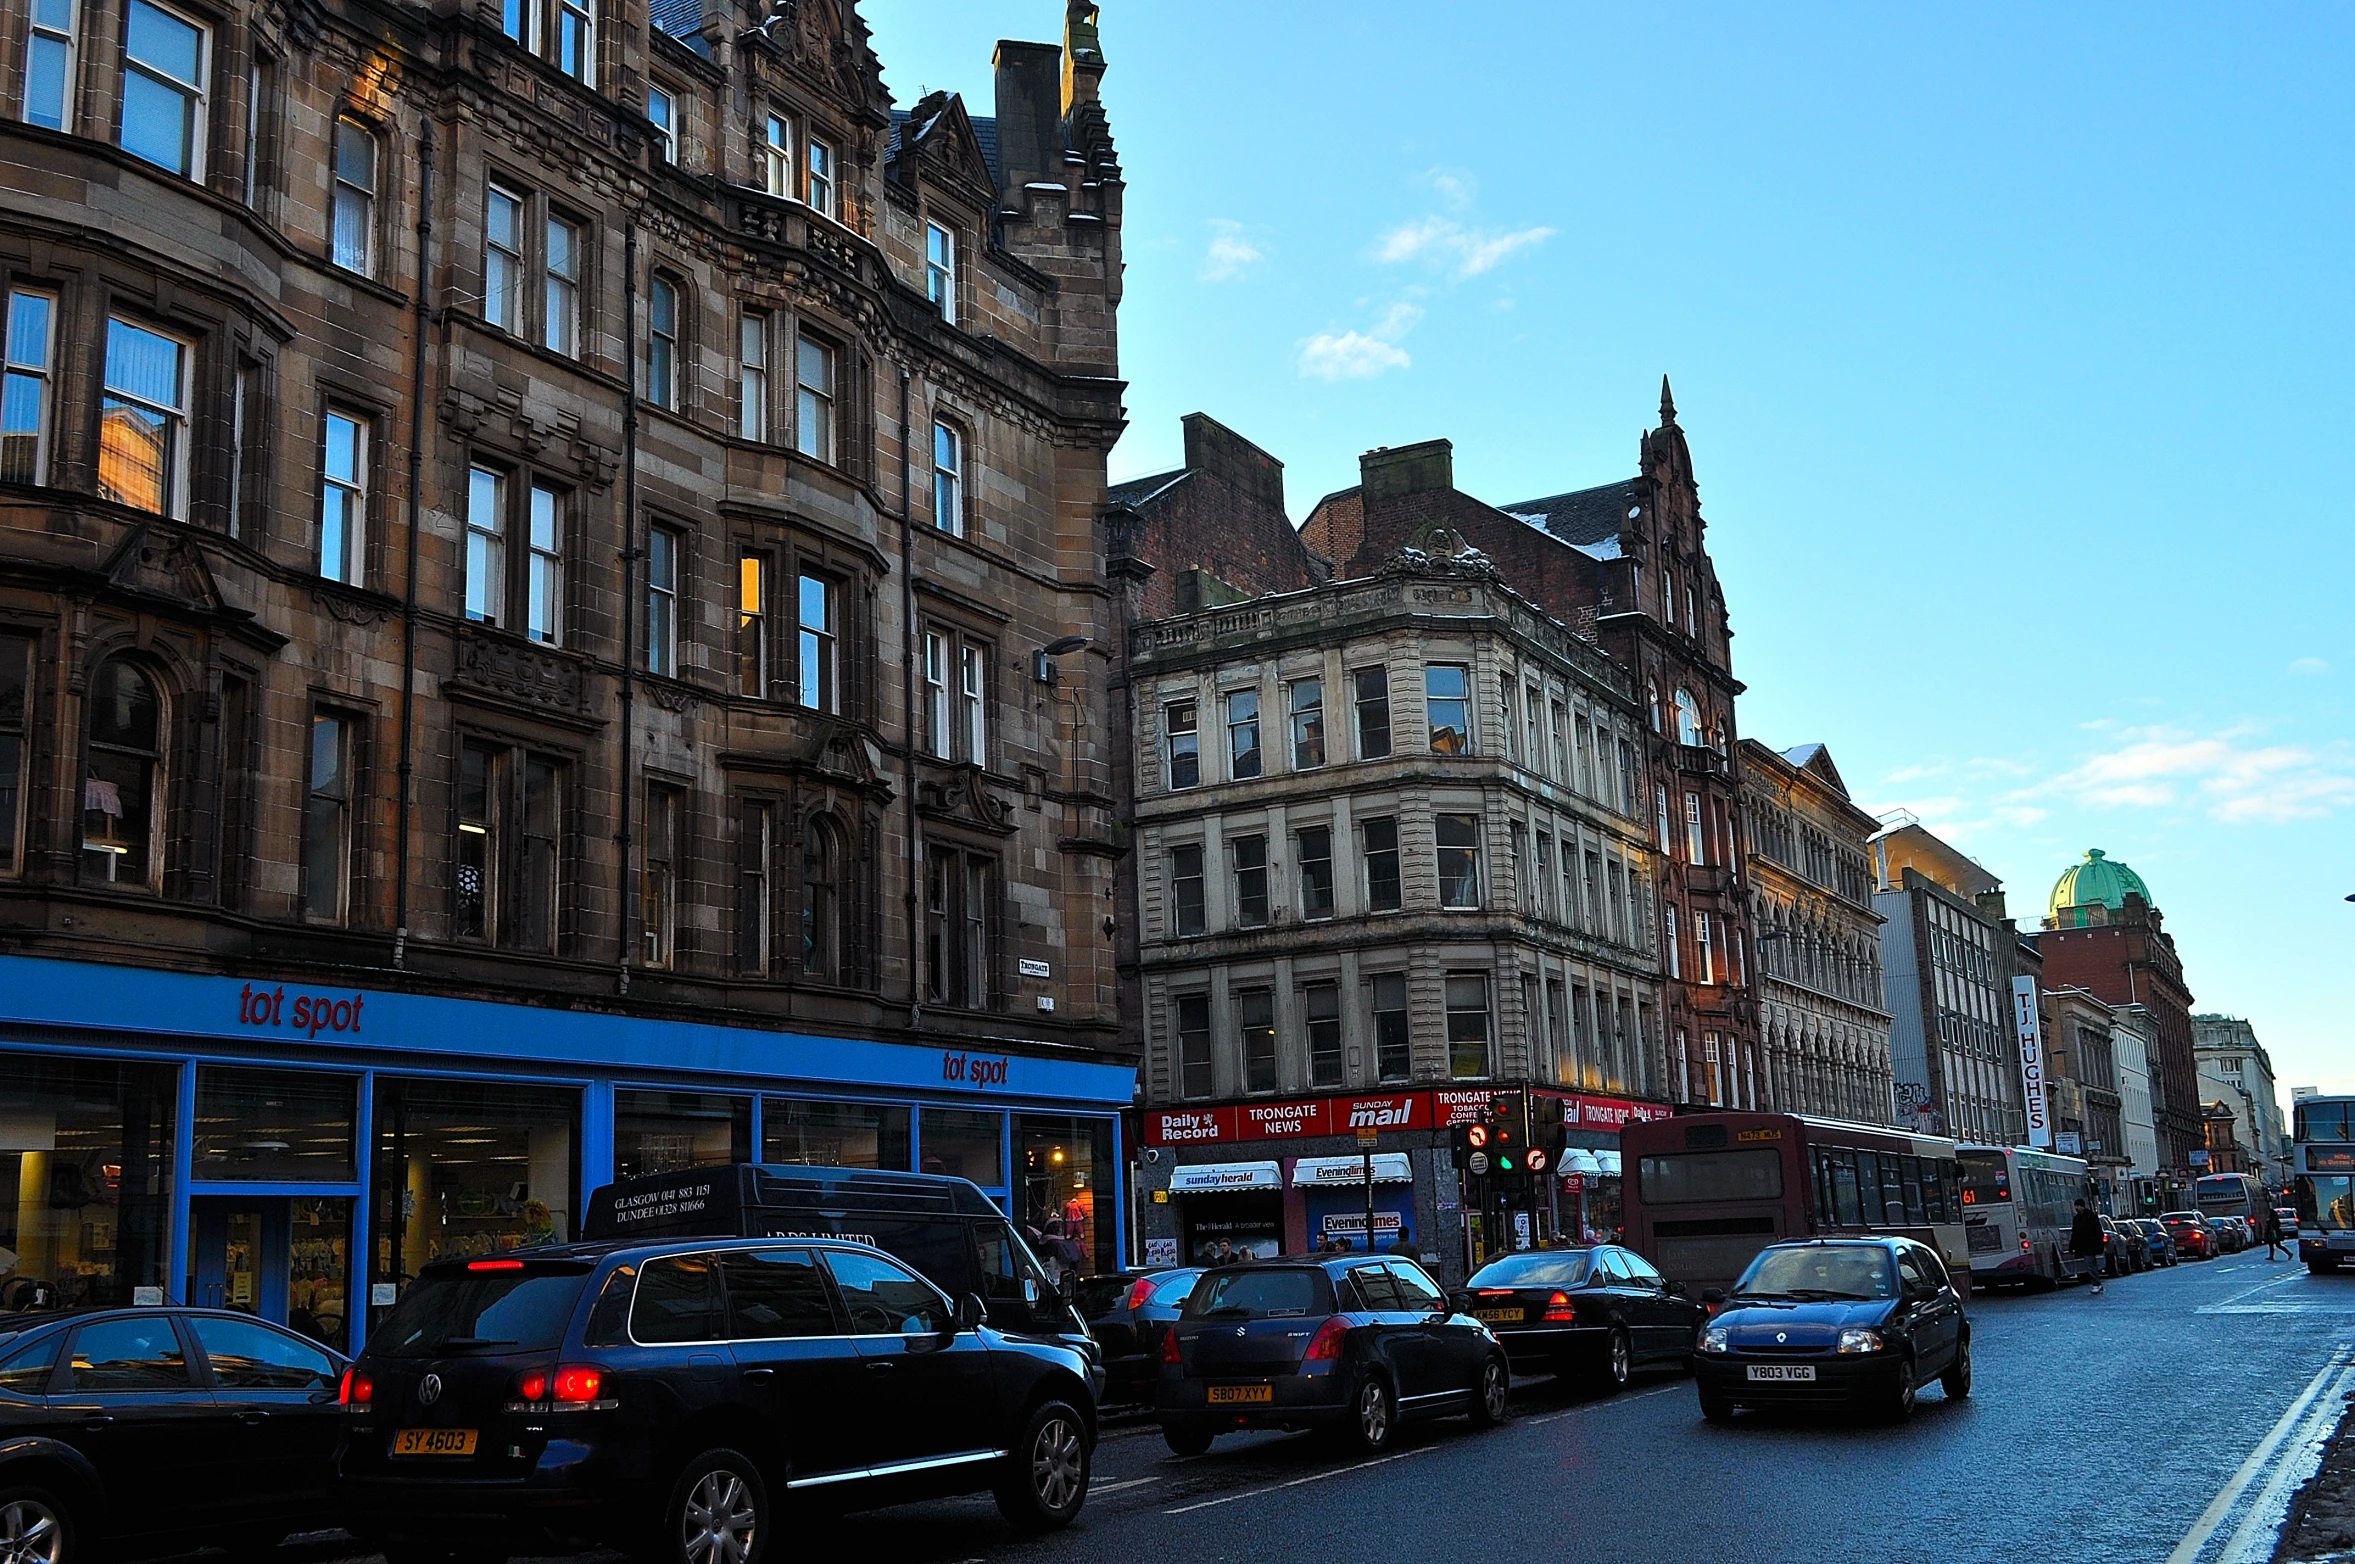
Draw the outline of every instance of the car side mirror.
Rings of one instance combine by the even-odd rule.
[[[1721,1305],[1726,1301],[1727,1295],[1723,1289],[1714,1287],[1704,1289],[1701,1295],[1701,1299],[1704,1304],[1714,1307]]]
[[[1666,1282],[1666,1291],[1670,1296],[1681,1297],[1687,1296],[1687,1288],[1683,1282],[1671,1279]]]
[[[958,1300],[954,1315],[955,1329],[959,1332],[973,1332],[986,1320],[986,1305],[980,1294],[968,1292]]]
[[[1451,1309],[1457,1312],[1469,1313],[1473,1305],[1472,1294],[1467,1290],[1459,1290],[1450,1294],[1448,1302]]]
[[[1027,1305],[1034,1307],[1040,1302],[1041,1293],[1037,1280],[1033,1277],[1025,1277],[1023,1283],[1024,1300]]]

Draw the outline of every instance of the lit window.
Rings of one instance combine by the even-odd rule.
[[[675,411],[678,406],[678,369],[679,293],[677,286],[666,278],[656,277],[652,281],[649,293],[648,399],[657,407]]]
[[[322,461],[321,506],[318,569],[321,577],[348,584],[360,585],[364,577],[368,471],[368,426],[360,418],[330,409],[326,416]]]
[[[506,479],[501,473],[477,467],[470,469],[466,535],[465,616],[494,627],[503,623],[505,598]]]
[[[1256,691],[1239,691],[1226,695],[1226,721],[1231,779],[1240,780],[1257,778],[1263,769],[1260,743],[1259,696]]]
[[[1322,681],[1319,677],[1293,681],[1289,687],[1294,769],[1299,770],[1314,769],[1325,764]]]
[[[562,500],[554,491],[535,485],[530,494],[529,575],[527,585],[527,611],[526,634],[533,640],[555,645],[560,640],[563,587],[562,554]]]
[[[764,555],[748,552],[740,556],[738,575],[739,603],[736,643],[737,689],[740,695],[763,700],[768,696],[765,582],[767,561]]]
[[[25,90],[23,116],[30,123],[54,130],[67,130],[72,113],[77,12],[76,0],[33,0],[24,69]]]
[[[933,427],[933,508],[936,529],[961,537],[964,529],[962,438],[952,426],[936,421]]]
[[[650,87],[648,95],[647,116],[655,130],[654,147],[655,157],[662,162],[676,164],[678,127],[676,102],[671,92],[661,87]]]
[[[1462,666],[1432,665],[1424,670],[1431,752],[1445,755],[1464,755],[1470,752],[1468,721],[1468,670]]]
[[[56,299],[48,294],[19,291],[9,294],[5,349],[5,384],[0,390],[0,482],[35,484],[45,482],[54,387],[53,372]]]
[[[201,177],[205,136],[208,31],[147,0],[131,0],[127,12],[120,145],[128,152],[191,180]]]
[[[798,578],[798,692],[800,704],[817,711],[834,712],[839,710],[836,676],[835,586],[821,578],[805,574]]]
[[[484,318],[488,324],[510,332],[519,331],[524,272],[523,255],[523,198],[494,184],[487,189],[485,223]]]
[[[542,346],[559,353],[573,356],[578,350],[578,312],[583,263],[583,233],[580,227],[552,216],[546,224],[545,312]]]
[[[1441,814],[1436,817],[1436,839],[1441,907],[1453,910],[1477,909],[1480,904],[1479,848],[1480,816],[1468,814]]]
[[[781,115],[771,114],[766,117],[763,138],[760,149],[765,191],[774,196],[790,196],[792,188],[792,133],[789,121]]]
[[[987,729],[986,662],[984,648],[966,645],[960,649],[960,701],[965,743],[965,760],[986,767],[988,760]]]
[[[1168,786],[1172,791],[1196,787],[1200,780],[1199,742],[1196,703],[1189,701],[1168,705],[1164,711],[1164,729],[1167,753],[1165,759]]]
[[[335,124],[332,232],[332,257],[335,265],[367,276],[373,273],[374,204],[377,181],[377,144],[374,135],[364,126],[348,118],[339,118]]]
[[[830,464],[834,459],[834,353],[828,346],[803,336],[798,342],[797,369],[798,402],[797,447],[802,454]]]
[[[739,433],[743,439],[758,441],[767,440],[768,384],[767,356],[768,315],[746,310],[740,321]]]
[[[682,544],[681,533],[670,527],[654,526],[648,535],[646,605],[646,665],[649,672],[664,676],[677,675],[677,648],[679,557]]]
[[[182,342],[119,319],[109,319],[106,348],[99,462],[100,497],[131,507],[176,517],[185,515],[185,450],[190,349]]]
[[[807,143],[807,202],[812,209],[830,218],[837,216],[833,150],[828,143],[813,137]]]
[[[457,831],[454,868],[455,934],[464,939],[489,940],[494,936],[493,910],[496,904],[500,826],[504,811],[501,796],[505,756],[481,744],[462,744],[457,792]]]
[[[954,234],[942,224],[927,222],[926,282],[928,298],[940,311],[944,319],[952,323],[956,321],[956,249]]]

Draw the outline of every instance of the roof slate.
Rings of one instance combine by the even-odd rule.
[[[1500,510],[1542,526],[1549,534],[1574,545],[1592,545],[1616,538],[1641,502],[1637,481],[1631,479],[1582,490],[1496,506]]]
[[[968,114],[968,119],[993,179],[1002,186],[1004,178],[1000,159],[998,130],[995,118]],[[911,118],[910,110],[894,109],[891,113],[892,124],[885,155],[886,163],[898,155],[902,139],[902,129]]]

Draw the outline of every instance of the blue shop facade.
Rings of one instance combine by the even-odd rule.
[[[1103,1272],[1129,1263],[1120,1114],[1133,1100],[1132,1067],[950,1045],[931,1047],[257,977],[226,977],[0,955],[0,1310],[40,1303],[195,1303],[250,1311],[354,1352],[424,1263],[576,1238],[586,1195],[612,1178],[729,1161],[808,1163],[946,1173],[970,1178],[1014,1218],[1040,1230],[1056,1219]]]

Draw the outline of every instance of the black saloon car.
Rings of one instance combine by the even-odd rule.
[[[703,1240],[561,1246],[426,1266],[347,1375],[340,1470],[349,1523],[397,1563],[501,1560],[512,1553],[621,1543],[665,1564],[758,1564],[789,1494],[845,1510],[985,1490],[1016,1527],[1041,1530],[1070,1522],[1085,1500],[1096,1432],[1087,1358],[1052,1339],[1014,1337],[986,1324],[978,1295],[954,1302],[905,1263],[867,1246],[831,1239]]]
[[[1619,1246],[1601,1245],[1504,1255],[1475,1273],[1456,1297],[1456,1308],[1489,1326],[1504,1347],[1515,1371],[1585,1377],[1611,1390],[1625,1388],[1635,1368],[1655,1364],[1688,1365],[1708,1311],[1638,1255]]]
[[[1768,1246],[1754,1259],[1701,1335],[1694,1365],[1701,1409],[1710,1422],[1726,1421],[1737,1406],[1806,1405],[1857,1408],[1900,1420],[1912,1415],[1919,1386],[1936,1377],[1950,1399],[1968,1396],[1972,1381],[1970,1328],[1961,1300],[1936,1252],[1908,1239],[1891,1237],[1808,1241]]]
[[[0,1558],[15,1564],[65,1564],[101,1551],[116,1559],[182,1553],[211,1542],[256,1557],[291,1532],[333,1524],[333,1460],[339,1429],[337,1389],[345,1361],[324,1346],[241,1313],[168,1307],[0,1316]]]
[[[1511,1378],[1506,1355],[1489,1328],[1451,1308],[1444,1294],[1412,1259],[1354,1258],[1266,1260],[1207,1270],[1196,1283],[1178,1320],[1163,1338],[1156,1411],[1166,1442],[1179,1455],[1199,1455],[1219,1433],[1261,1428],[1333,1430],[1369,1453],[1388,1447],[1402,1419],[1466,1413],[1485,1426],[1505,1418]]]
[[[1109,1380],[1102,1400],[1107,1404],[1151,1404],[1158,1379],[1161,1338],[1178,1317],[1201,1268],[1186,1268],[1135,1272],[1116,1272],[1079,1279],[1072,1295],[1102,1353]]]

